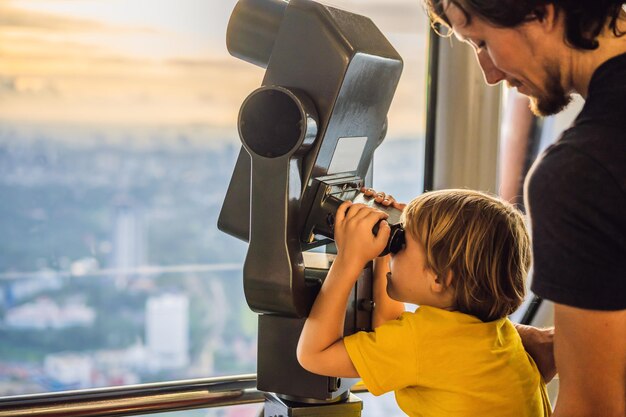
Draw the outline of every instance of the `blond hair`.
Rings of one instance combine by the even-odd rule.
[[[425,193],[411,201],[402,215],[402,222],[406,231],[425,248],[426,266],[445,282],[445,277],[452,273],[452,287],[454,291],[454,308],[461,312],[473,315],[484,321],[492,321],[509,315],[519,307],[525,295],[525,280],[531,263],[530,242],[522,214],[510,204],[487,194],[471,190],[453,189]]]

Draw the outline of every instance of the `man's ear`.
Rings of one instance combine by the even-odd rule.
[[[531,13],[528,17],[530,21],[535,21],[543,26],[546,31],[552,31],[557,25],[557,12],[553,4],[544,4],[546,5],[537,6]]]
[[[446,291],[452,284],[453,276],[452,270],[448,270],[444,276],[438,276],[433,274],[435,278],[431,282],[431,290],[435,293],[442,293]]]

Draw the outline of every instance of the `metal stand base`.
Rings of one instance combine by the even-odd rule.
[[[284,400],[271,393],[266,393],[264,411],[264,417],[360,417],[363,406],[362,401],[352,393],[347,400],[339,403],[321,404],[310,404],[300,403]]]

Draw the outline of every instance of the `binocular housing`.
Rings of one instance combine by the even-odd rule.
[[[337,210],[342,203],[349,201],[375,208],[387,214],[385,221],[389,224],[391,231],[389,238],[384,250],[379,256],[384,256],[390,253],[396,253],[404,246],[404,230],[401,223],[401,217],[402,211],[392,206],[385,206],[376,202],[374,196],[367,196],[361,191],[362,183],[358,178],[347,179],[343,177],[328,177],[319,179],[319,187],[304,229],[309,242],[320,240],[324,237],[334,240],[334,225]],[[373,226],[372,233],[377,236],[381,220]]]

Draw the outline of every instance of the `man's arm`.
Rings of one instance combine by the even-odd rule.
[[[359,376],[348,354],[342,339],[347,301],[352,288],[366,263],[375,257],[383,250],[390,233],[390,226],[384,221],[380,226],[377,236],[373,235],[372,228],[379,221],[388,216],[383,212],[358,204],[348,202],[341,205],[337,211],[335,223],[335,237],[338,253],[330,269],[302,330],[297,349],[297,359],[305,369],[316,374],[339,377],[355,377]]]
[[[626,416],[626,310],[616,311],[602,311],[586,310],[555,304],[555,357],[560,379],[558,399],[553,417],[622,417]]]
[[[390,255],[374,259],[374,267],[373,298],[375,305],[372,316],[372,327],[376,328],[388,321],[399,318],[405,310],[404,303],[391,299],[387,293],[387,274],[390,270],[389,265]]]
[[[553,343],[554,337],[554,328],[542,329],[530,326],[519,324],[514,325],[520,336],[525,349],[534,360],[543,378],[546,383],[550,382],[554,377],[557,372],[554,355],[554,347]]]

